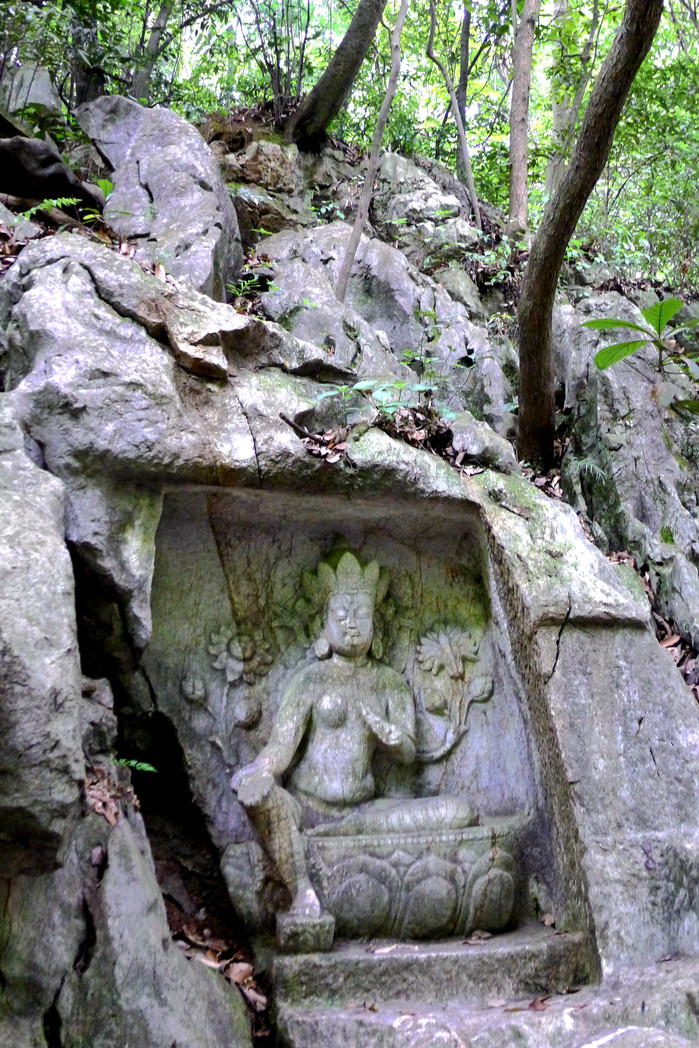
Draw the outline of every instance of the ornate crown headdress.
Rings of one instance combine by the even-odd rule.
[[[318,567],[317,576],[320,592],[326,600],[331,594],[341,593],[367,593],[375,603],[379,603],[385,594],[388,582],[388,571],[382,572],[377,561],[372,561],[363,568],[358,559],[348,550],[341,557],[334,570],[328,562],[321,562]]]
[[[371,597],[375,608],[379,606],[386,594],[389,580],[389,572],[387,568],[381,569],[377,561],[372,561],[364,567],[356,556],[345,547],[340,550],[335,549],[327,560],[320,563],[316,572],[305,572],[304,577],[304,590],[310,603],[320,614],[330,595],[340,593],[365,593]],[[313,646],[318,658],[325,658],[330,652],[329,644],[322,633]],[[379,659],[383,650],[380,638],[376,635],[372,646],[372,654]]]

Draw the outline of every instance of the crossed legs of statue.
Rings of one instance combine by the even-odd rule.
[[[292,900],[289,915],[298,918],[319,918],[322,913],[322,907],[309,878],[301,830],[302,812],[298,801],[287,791],[276,784],[267,796],[257,805],[246,809],[262,839],[265,849],[272,860],[282,881],[289,890]]]

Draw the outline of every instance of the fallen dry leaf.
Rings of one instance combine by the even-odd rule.
[[[225,970],[226,977],[232,982],[241,985],[251,978],[253,974],[253,966],[246,962],[233,962],[228,964]]]
[[[251,987],[241,987],[241,990],[247,1002],[252,1007],[254,1011],[259,1012],[263,1011],[267,1008],[268,1002],[266,997],[255,989]]]
[[[555,918],[553,914],[549,913],[545,913],[541,915],[540,920],[542,924],[547,927],[555,927]]]
[[[536,998],[531,1001],[528,1006],[529,1010],[540,1012],[546,1010],[547,1006],[545,1001],[549,1000],[549,996],[543,996],[545,997]]]

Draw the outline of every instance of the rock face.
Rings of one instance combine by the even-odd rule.
[[[696,647],[699,643],[699,515],[696,502],[699,489],[699,422],[672,409],[672,400],[696,396],[692,384],[681,376],[672,376],[662,384],[654,368],[656,353],[646,349],[604,371],[597,371],[593,356],[602,343],[599,332],[579,328],[581,320],[612,316],[636,322],[642,320],[634,306],[612,291],[586,299],[575,308],[567,305],[558,309],[554,328],[559,368],[565,390],[565,405],[574,414],[573,442],[563,470],[570,498],[594,522],[601,540],[635,554],[639,562],[650,564],[652,580],[666,614]]]
[[[478,243],[478,232],[462,215],[461,203],[458,197],[445,191],[423,170],[397,154],[389,153],[383,157],[379,171],[379,187],[373,202],[373,209],[377,227],[383,237],[395,239],[396,246],[419,268],[460,258]]]
[[[362,237],[349,284],[345,310],[339,310],[331,288],[335,285],[351,230],[345,223],[335,222],[304,232],[287,230],[265,240],[264,253],[274,264],[274,288],[262,296],[263,307],[269,315],[303,337],[321,337],[324,331],[328,342],[347,346],[350,340],[356,342],[355,354],[367,343],[367,326],[374,331],[373,339],[388,347],[395,358],[416,368],[422,377],[435,387],[437,401],[455,410],[465,406],[505,435],[512,427],[503,406],[512,398],[512,388],[505,372],[512,347],[491,342],[485,329],[471,322],[466,309],[433,280],[417,271],[407,260],[403,253],[375,238]],[[354,319],[349,308],[365,322],[361,324]]]
[[[29,106],[36,107],[40,115],[60,116],[63,111],[61,100],[53,84],[48,70],[39,66],[33,62],[23,62],[20,67],[5,69],[0,92],[0,103],[10,114],[20,113]]]
[[[168,1048],[173,1044],[214,1048],[224,1043],[240,1048],[250,1043],[249,1026],[241,996],[218,975],[186,959],[171,940],[142,820],[134,811],[123,815],[112,830],[102,817],[91,815],[82,822],[72,839],[63,867],[55,874],[15,879],[5,891],[0,960],[4,976],[3,1015],[0,1024],[0,1045],[45,1045],[60,1031],[60,1044],[74,1048],[84,1045],[140,1044]],[[48,959],[42,947],[49,934],[51,943]]]
[[[80,666],[75,618],[73,572],[63,536],[64,493],[62,483],[37,467],[26,455],[22,435],[6,395],[0,395],[0,493],[3,509],[0,524],[0,727],[4,755],[0,767],[0,867],[3,876],[45,872],[62,862],[63,849],[79,810],[79,786],[83,771],[79,728]]]
[[[215,158],[196,130],[170,110],[144,108],[132,100],[110,95],[84,105],[77,114],[80,124],[112,166],[114,189],[105,209],[105,220],[119,235],[138,239],[137,257],[149,263],[161,263],[169,273],[190,283],[196,289],[216,299],[225,299],[227,284],[237,276],[243,260],[236,216]]]
[[[371,648],[360,653],[362,673],[391,680],[406,702],[401,743],[388,708],[358,710],[356,688],[301,689],[308,715],[287,748],[308,754],[310,733],[350,725],[350,745],[330,754],[323,768],[330,781],[352,757],[352,738],[372,748],[364,795],[380,807],[351,806],[339,826],[322,806],[295,825],[323,905],[333,904],[346,931],[365,932],[352,901],[362,894],[366,922],[383,909],[375,930],[413,934],[439,934],[512,922],[509,931],[489,942],[340,947],[323,958],[279,959],[272,967],[280,1035],[295,1048],[338,1043],[419,1048],[427,1043],[571,1047],[599,1043],[678,1046],[697,1037],[696,991],[699,948],[699,708],[650,628],[648,603],[634,573],[608,561],[584,536],[574,509],[548,498],[519,475],[509,446],[466,412],[453,424],[454,447],[500,469],[470,475],[365,423],[348,432],[343,455],[312,455],[299,434],[342,422],[343,390],[367,375],[407,384],[433,364],[458,410],[480,398],[482,416],[503,412],[511,362],[447,291],[379,239],[363,238],[343,310],[331,295],[349,231],[337,223],[310,231],[284,230],[264,243],[276,284],[261,296],[267,319],[243,316],[180,282],[158,279],[128,258],[66,233],[28,246],[0,285],[0,372],[10,423],[0,430],[0,479],[18,511],[1,526],[0,670],[11,700],[0,785],[10,796],[15,828],[0,844],[13,857],[12,880],[0,882],[0,1043],[36,1046],[250,1044],[240,999],[217,974],[184,959],[170,941],[144,829],[121,771],[109,761],[115,726],[105,684],[90,683],[91,700],[81,699],[67,540],[76,576],[83,670],[112,684],[120,733],[141,748],[169,744],[216,849],[231,898],[250,928],[264,936],[270,914],[283,913],[294,885],[276,871],[230,781],[266,747],[291,681],[327,677],[328,664],[348,668],[326,618],[333,578],[348,548],[372,568]],[[100,132],[128,186],[139,186],[147,115],[123,101],[103,100],[122,110],[137,151],[100,115]],[[562,361],[570,406],[596,416],[585,455],[603,430],[589,391],[589,352],[579,343]],[[296,178],[298,159],[257,148],[245,161],[267,178]],[[541,1016],[520,1003],[603,975],[602,988],[575,999],[547,997]],[[654,550],[649,510],[612,516]],[[118,811],[111,826],[91,801],[96,770]],[[677,479],[674,491],[686,511],[667,521],[684,537],[688,496]],[[385,993],[399,1001],[359,1012],[351,1003]],[[447,821],[451,798],[480,821]],[[23,831],[43,864],[30,869]],[[534,920],[551,913],[559,935]],[[692,566],[691,538],[680,552]],[[506,1007],[483,1007],[503,995]]]

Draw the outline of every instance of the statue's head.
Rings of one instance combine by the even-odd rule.
[[[378,562],[374,561],[363,567],[351,552],[344,552],[334,569],[327,563],[320,563],[318,570],[318,581],[326,593],[325,625],[320,647],[326,645],[331,650],[344,657],[361,657],[370,651],[374,637],[374,609],[385,594],[388,579],[386,572],[381,572]]]

